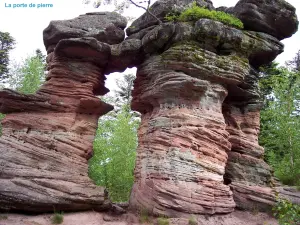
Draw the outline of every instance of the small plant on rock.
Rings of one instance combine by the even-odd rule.
[[[164,218],[160,217],[157,219],[157,225],[169,225],[169,221],[168,218]]]
[[[201,7],[197,6],[196,2],[193,2],[193,6],[189,8],[180,13],[176,12],[169,13],[165,18],[168,21],[176,21],[185,22],[192,21],[196,22],[198,20],[202,18],[205,18],[218,21],[223,23],[227,25],[235,27],[239,29],[243,29],[245,27],[244,26],[241,20],[234,16],[224,12],[220,11],[211,10]]]
[[[61,224],[62,223],[64,218],[63,217],[63,212],[60,213],[56,212],[55,212],[51,219],[52,224]]]
[[[189,219],[189,223],[187,224],[192,225],[197,225],[198,224],[196,218],[193,216],[192,215]]]

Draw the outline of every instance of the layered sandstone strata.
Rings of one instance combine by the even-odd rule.
[[[99,210],[108,208],[110,204],[103,187],[97,187],[88,176],[88,160],[92,155],[92,146],[99,117],[113,109],[111,105],[105,103],[95,96],[106,94],[109,90],[104,86],[105,78],[104,74],[106,70],[113,71],[121,71],[134,62],[140,47],[140,41],[134,40],[123,42],[126,19],[115,13],[92,13],[67,21],[52,21],[44,31],[44,41],[48,54],[47,59],[49,71],[45,82],[35,95],[25,95],[9,90],[0,90],[0,112],[7,114],[2,123],[3,133],[0,139],[0,210],[17,210],[35,212],[44,212],[56,210],[81,210],[92,209]]]
[[[135,180],[130,201],[131,208],[146,209],[151,213],[177,217],[181,214],[211,214],[232,212],[236,206],[242,208],[266,208],[275,203],[275,190],[272,186],[272,176],[270,168],[263,160],[264,149],[258,144],[260,100],[257,68],[274,60],[284,49],[279,39],[291,36],[298,26],[294,8],[282,0],[262,1],[264,5],[260,10],[251,0],[241,0],[235,7],[218,9],[234,14],[244,22],[246,30],[240,30],[209,19],[201,19],[191,22],[168,22],[163,18],[171,11],[180,12],[194,3],[189,0],[158,0],[150,9],[163,23],[146,13],[134,22],[127,30],[128,37],[124,40],[126,19],[115,13],[89,13],[68,21],[53,21],[44,31],[44,41],[48,55],[48,74],[45,83],[35,95],[24,95],[8,90],[0,91],[0,111],[9,115],[3,120],[3,135],[0,139],[0,209],[35,211],[102,209],[110,206],[103,188],[95,186],[88,176],[87,160],[92,154],[92,144],[99,117],[113,108],[95,97],[109,92],[104,86],[105,74],[124,70],[128,67],[137,66],[138,70],[133,92],[132,108],[142,113],[142,121],[138,132],[139,142],[135,172]],[[283,195],[299,199],[289,188],[276,188]],[[210,0],[196,0],[199,6],[214,9]],[[279,15],[280,24],[272,22],[274,15]],[[255,13],[260,16],[254,25],[249,22],[255,19]],[[242,13],[238,12],[243,4],[247,5]],[[285,27],[285,23],[293,24],[289,29]]]
[[[262,209],[275,203],[275,190],[270,188],[272,179],[270,167],[263,161],[264,150],[258,143],[260,103],[257,68],[274,60],[283,50],[283,46],[277,38],[284,34],[275,35],[271,32],[256,32],[260,29],[240,30],[209,19],[200,19],[193,23],[168,23],[162,16],[173,10],[179,12],[190,5],[171,1],[157,1],[152,7],[153,13],[164,22],[156,25],[153,17],[145,14],[135,21],[127,31],[128,39],[137,38],[142,39],[142,48],[146,55],[145,61],[139,65],[133,93],[132,109],[142,112],[142,124],[139,130],[139,142],[135,173],[135,181],[131,197],[131,206],[140,209],[146,208],[151,213],[171,216],[178,215],[178,212],[189,214],[210,214],[232,212],[236,205],[241,208],[253,208],[256,203]],[[286,15],[281,11],[281,20],[294,21],[295,13],[289,5]],[[210,1],[197,1],[198,5],[213,9]],[[294,30],[285,36],[292,35]],[[268,14],[268,8],[263,13]]]

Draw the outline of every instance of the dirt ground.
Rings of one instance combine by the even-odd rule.
[[[102,213],[90,211],[88,212],[68,213],[64,213],[63,217],[63,221],[62,225],[138,225],[143,224],[138,221],[140,220],[139,216],[129,213],[124,214],[120,216],[113,216],[107,213]],[[195,216],[193,221],[197,221],[197,225],[278,225],[278,222],[268,214],[260,213],[237,211],[232,213],[227,215],[209,216]],[[0,225],[51,225],[51,218],[54,214],[31,215],[13,214],[8,213],[4,214],[0,214]],[[189,219],[181,218],[170,218],[166,220],[168,220],[170,225],[189,225]],[[143,223],[145,224],[157,225],[157,218],[149,218],[150,223]]]

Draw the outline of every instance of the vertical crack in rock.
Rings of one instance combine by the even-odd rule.
[[[225,180],[232,188],[234,195],[234,199],[238,208],[251,210],[256,209],[263,211],[268,211],[275,202],[275,190],[272,189],[273,181],[271,169],[263,159],[264,149],[258,143],[258,136],[260,128],[260,111],[262,104],[257,85],[258,81],[258,75],[254,68],[253,70],[252,68],[248,76],[246,76],[245,83],[239,86],[244,88],[231,87],[230,93],[223,106],[223,112],[227,126],[226,130],[229,132],[230,136],[229,140],[232,144],[232,148],[228,156],[228,161],[226,167]]]

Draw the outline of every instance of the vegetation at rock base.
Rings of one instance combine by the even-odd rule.
[[[100,118],[96,135],[94,142],[94,155],[89,162],[89,175],[97,185],[105,186],[108,190],[110,199],[114,202],[121,202],[128,201],[130,193],[134,180],[133,169],[134,171],[137,143],[137,131],[139,124],[139,117],[136,116],[136,113],[130,110],[131,92],[132,89],[134,76],[132,75],[125,75],[123,81],[119,80],[117,84],[120,89],[116,92],[116,96],[109,98],[105,101],[115,106],[116,110],[113,111]]]
[[[198,224],[196,218],[193,216],[192,215],[189,219],[189,225],[197,225]]]
[[[164,18],[168,21],[178,21],[185,22],[192,21],[196,22],[198,20],[202,18],[205,18],[218,21],[230,26],[237,27],[235,28],[243,29],[244,27],[242,21],[237,18],[234,16],[221,11],[209,10],[205,8],[197,6],[195,1],[192,6],[192,7],[189,8],[180,13],[176,12],[170,13]]]
[[[261,73],[260,86],[261,90],[265,97],[264,106],[261,112],[261,129],[259,138],[259,142],[265,149],[265,159],[274,168],[274,174],[283,184],[300,186],[300,131],[300,71],[294,66],[284,66],[280,67],[274,63],[263,68]]]
[[[52,215],[51,220],[52,224],[59,224],[63,223],[64,217],[63,218],[63,213],[61,212],[62,213],[55,212],[53,216]]]
[[[149,223],[150,221],[149,214],[147,209],[142,209],[140,212],[140,217],[139,219],[140,223]]]
[[[164,218],[160,217],[161,218],[157,218],[157,225],[169,225],[169,219],[168,218]]]
[[[300,205],[294,204],[289,201],[285,199],[277,199],[277,203],[273,208],[273,214],[278,220],[280,225],[296,225],[300,224]]]

